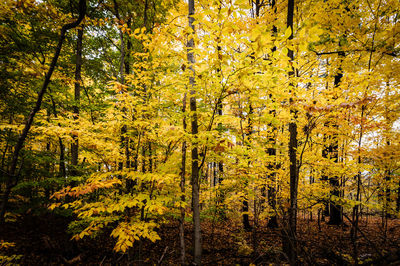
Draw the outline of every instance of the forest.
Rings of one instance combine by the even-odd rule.
[[[0,8],[0,265],[400,265],[400,0],[1,0]]]

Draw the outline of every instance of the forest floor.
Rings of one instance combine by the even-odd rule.
[[[40,215],[42,216],[27,215],[13,223],[9,223],[4,227],[0,229],[0,240],[15,243],[15,247],[5,250],[6,255],[18,254],[23,256],[17,263],[24,265],[141,265],[179,265],[180,250],[178,234],[178,222],[173,222],[163,225],[159,230],[159,234],[162,240],[153,243],[146,241],[141,242],[141,253],[138,252],[138,245],[125,255],[117,254],[112,251],[114,242],[106,233],[94,239],[89,239],[78,241],[70,240],[71,236],[66,231],[68,221],[65,217],[57,216],[53,214]],[[203,221],[202,225],[203,239],[203,265],[251,265],[286,264],[287,260],[281,248],[281,229],[268,229],[263,223],[259,225],[257,230],[246,232],[242,229],[240,222]],[[339,265],[354,264],[353,255],[353,247],[350,235],[350,226],[331,226],[322,221],[318,226],[317,220],[312,221],[299,216],[298,224],[299,246],[299,265]],[[366,265],[400,265],[400,219],[388,219],[387,230],[382,230],[382,218],[370,217],[361,219],[358,234],[358,263]],[[191,226],[188,222],[185,229],[187,257],[188,261],[192,260],[191,233]]]

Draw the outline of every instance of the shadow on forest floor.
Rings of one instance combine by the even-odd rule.
[[[64,217],[51,214],[41,216],[27,215],[16,222],[6,224],[5,228],[0,228],[0,239],[9,242],[14,242],[16,246],[6,251],[12,254],[19,254],[24,256],[17,262],[24,265],[152,265],[157,264],[174,265],[179,264],[180,251],[178,233],[178,222],[173,222],[163,225],[159,230],[161,240],[154,243],[143,241],[140,254],[137,246],[124,255],[117,254],[112,251],[114,242],[107,234],[100,235],[95,239],[85,239],[78,242],[70,240],[71,236],[65,232],[69,221]],[[281,249],[281,238],[279,229],[267,229],[264,223],[260,224],[257,230],[248,233],[241,229],[241,223],[204,221],[202,225],[203,239],[203,265],[245,265],[286,264],[287,260]],[[354,264],[353,257],[353,247],[350,237],[350,226],[330,226],[323,222],[318,226],[317,222],[304,219],[298,219],[299,264],[326,265],[339,265]],[[386,233],[383,229],[380,217],[369,217],[360,221],[360,228],[364,236],[359,234],[358,241],[358,253],[359,263],[366,265],[400,265],[400,219],[389,219]],[[191,262],[191,225],[187,224],[185,229],[188,261]]]

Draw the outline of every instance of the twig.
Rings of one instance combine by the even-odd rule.
[[[106,258],[106,255],[105,255],[99,265],[100,266],[102,266]]]
[[[158,261],[158,265],[161,265],[161,263],[168,249],[168,246],[166,246],[163,253]]]

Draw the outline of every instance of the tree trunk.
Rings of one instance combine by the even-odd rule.
[[[75,75],[74,99],[73,114],[75,120],[79,120],[79,113],[81,85],[82,79],[81,75],[82,61],[82,51],[83,29],[83,25],[82,28],[78,29],[76,49]],[[73,134],[73,140],[71,146],[71,167],[72,165],[71,174],[74,176],[78,174],[77,167],[78,166],[79,142],[77,134]]]
[[[65,156],[65,147],[61,138],[60,136],[59,138],[60,155],[59,160],[60,160],[59,165],[59,175],[62,177],[66,178],[67,175],[66,174]]]
[[[59,176],[66,178],[67,177],[66,173],[65,156],[65,145],[64,145],[61,137],[58,137],[60,150],[59,165]],[[54,100],[51,94],[50,93],[50,97],[52,104],[53,113],[55,117],[56,118],[57,118],[57,114],[56,105]],[[58,124],[61,128],[61,124],[59,122]]]
[[[125,82],[124,69],[125,68],[127,67],[125,63],[125,48],[124,35],[121,28],[119,29],[120,45],[120,56],[119,77],[119,81],[122,86]],[[121,148],[125,151],[121,152],[121,156],[124,152],[126,163],[126,167],[130,167],[130,161],[129,156],[130,158],[129,147],[129,141],[126,137],[127,130],[127,126],[126,125],[122,125],[121,130],[121,134],[120,138],[121,144]],[[114,4],[114,10],[116,18],[121,22],[121,18],[119,12],[119,6],[116,0],[113,0]],[[122,170],[123,168],[123,161],[120,161],[118,165],[118,170]],[[125,115],[126,110],[123,106],[122,111]],[[128,69],[129,71],[129,67],[128,65]]]
[[[334,159],[334,163],[339,163],[339,148],[338,135],[335,131],[332,136],[332,140],[327,147],[324,147],[326,159],[329,157]],[[342,214],[342,210],[341,206],[333,201],[330,201],[330,219],[328,223],[332,225],[339,225],[343,223]],[[334,176],[329,179],[329,182],[332,188],[331,194],[336,197],[340,197],[340,184],[338,176]],[[334,90],[340,86],[341,80],[343,76],[342,67],[340,66],[334,78]],[[342,50],[338,54],[342,61],[345,54]],[[338,127],[337,123],[333,123],[332,128],[337,131]]]
[[[400,181],[399,181],[397,189],[397,195],[396,210],[398,212],[400,212]]]
[[[125,154],[126,168],[130,168],[134,165],[131,161],[130,148],[131,139],[126,135],[128,129],[126,125],[121,129],[121,134],[125,135],[124,139],[121,141],[124,141]],[[130,55],[132,47],[131,37],[128,34],[127,38],[127,42],[126,53],[124,60],[125,68],[125,75],[129,75],[131,71],[130,63],[131,63]],[[128,28],[131,28],[131,17],[129,17],[127,22]]]
[[[358,264],[358,250],[357,237],[359,218],[359,205],[357,204],[353,207],[352,218],[352,226],[350,232],[351,239],[353,247],[353,258],[355,262],[355,264]],[[362,105],[361,108],[360,131],[358,143],[358,159],[357,157],[358,164],[361,164],[362,160],[361,159],[361,147],[364,127],[363,126],[363,122],[365,111],[365,105]],[[355,202],[360,200],[361,186],[361,172],[360,170],[356,176],[357,185],[356,196]]]
[[[218,214],[225,219],[226,217],[224,203],[225,195],[223,190],[220,186],[217,192],[217,198],[216,202],[218,210]],[[222,57],[221,51],[222,49],[220,44],[221,40],[222,39],[218,38],[217,42],[217,57],[218,63],[219,63],[216,71],[219,79],[222,79],[221,71]],[[214,183],[217,184],[217,183],[221,184],[223,182],[224,176],[223,177],[224,171],[223,160],[220,159],[218,162],[218,181]],[[223,107],[222,98],[218,99],[217,108],[217,114],[220,116],[224,115],[223,114]],[[218,123],[217,128],[218,131],[221,136],[223,132],[224,131],[222,123]],[[219,2],[218,10],[219,14],[220,14],[222,7],[222,2]]]
[[[385,214],[386,218],[390,218],[391,214],[390,209],[391,211],[391,201],[392,203],[391,194],[391,176],[392,172],[390,168],[390,165],[387,165],[385,172],[385,181],[386,185],[385,188],[386,189],[385,194],[385,208],[384,206]],[[385,110],[385,117],[386,127],[385,131],[386,135],[386,142],[387,148],[389,151],[391,144],[390,139],[389,137],[391,129],[393,123],[390,118],[388,109],[389,103],[386,103]],[[386,88],[385,95],[388,100],[390,90],[389,89],[390,83],[388,82],[390,81],[386,82]]]
[[[297,219],[297,200],[298,178],[297,156],[296,153],[298,144],[297,137],[296,111],[293,107],[290,111],[293,116],[294,116],[289,124],[289,150],[290,172],[290,196],[289,219],[287,228],[285,233],[287,238],[284,244],[285,251],[289,258],[291,265],[297,265],[297,239],[296,235]],[[294,6],[294,0],[289,0],[288,3],[287,24],[287,28],[291,28],[291,34],[289,40],[293,40],[293,28]],[[288,48],[288,56],[291,62],[294,60],[294,55],[292,50]],[[293,103],[295,95],[293,91],[290,91],[290,102]],[[294,77],[294,68],[288,74],[290,78]],[[290,86],[294,86],[292,82],[290,82]]]
[[[186,251],[185,247],[184,230],[185,211],[185,207],[180,206],[180,218],[179,233],[181,252],[181,264],[184,265],[186,264]],[[181,197],[181,201],[184,202],[186,201],[185,194],[185,187],[186,165],[186,158],[187,144],[185,139],[182,144],[182,153],[181,172],[181,176],[180,187],[182,195]],[[187,94],[185,93],[184,95],[182,104],[183,104],[182,108],[182,112],[184,116],[183,119],[183,131],[186,132],[187,125],[186,122],[186,102]]]
[[[276,194],[275,185],[276,173],[272,171],[279,169],[280,165],[275,162],[268,164],[268,169],[273,172],[268,177],[271,181],[268,187],[268,203],[270,207],[273,211],[273,214],[271,215],[267,225],[268,228],[277,228],[278,226],[276,204]],[[267,152],[269,156],[272,156],[276,158],[276,147],[275,149],[276,141],[273,135],[269,139],[269,143],[273,145],[273,147],[268,148]],[[272,0],[271,7],[273,11],[275,17],[277,13],[276,1]],[[277,28],[274,23],[272,32],[275,39],[277,35]],[[277,128],[271,124],[269,124],[269,127],[273,127],[272,132],[274,135],[276,131],[277,133]],[[276,114],[276,110],[271,110],[270,112],[275,118]],[[272,47],[272,52],[276,52],[276,46]],[[275,99],[272,99],[273,95],[270,95],[272,101],[275,102]],[[275,24],[276,20],[275,18],[274,22]]]
[[[267,177],[270,179],[271,183],[268,187],[268,203],[270,207],[273,211],[273,213],[270,217],[267,226],[269,228],[276,228],[278,227],[276,204],[276,197],[275,182],[276,174],[275,172],[271,174]],[[269,148],[268,151],[268,155],[271,156],[276,156],[276,148]],[[277,170],[278,166],[276,163],[272,163],[267,167],[272,171]]]
[[[197,109],[196,102],[195,79],[195,74],[193,66],[195,62],[193,51],[194,45],[194,40],[190,36],[187,45],[187,57],[189,69],[193,74],[189,77],[190,89],[190,101],[191,123],[191,133],[193,137],[192,144],[192,150],[191,154],[192,164],[192,171],[191,175],[192,191],[193,216],[194,228],[194,233],[193,237],[194,241],[194,264],[199,265],[201,264],[201,252],[202,254],[201,239],[200,212],[199,195],[200,194],[199,183],[198,146],[197,140],[198,128]],[[193,16],[195,12],[194,0],[188,0],[188,12],[189,16],[188,21],[189,26],[194,34],[195,28],[193,24],[194,20]]]
[[[243,222],[243,226],[246,231],[250,231],[253,229],[252,228],[249,221],[249,206],[247,198],[246,197],[243,201],[242,210],[243,214],[242,215]],[[248,141],[247,145],[247,149],[250,150],[251,136],[253,129],[251,116],[253,113],[253,109],[251,103],[250,103],[249,108],[248,118],[247,133],[247,141]],[[248,183],[246,180],[245,185],[245,189],[247,189]],[[250,169],[250,161],[248,165]],[[250,99],[249,98],[249,103],[250,101]]]
[[[9,197],[12,188],[18,183],[19,175],[16,171],[20,153],[23,147],[26,138],[28,134],[36,114],[40,109],[44,95],[50,82],[50,80],[56,66],[67,31],[78,26],[84,18],[86,11],[86,0],[79,0],[79,16],[77,20],[71,23],[66,24],[62,27],[58,43],[53,58],[41,89],[38,94],[37,99],[35,105],[28,116],[26,120],[24,128],[15,146],[12,158],[11,165],[7,174],[6,184],[6,188],[3,196],[0,211],[0,224],[4,223],[4,217],[6,210]]]

